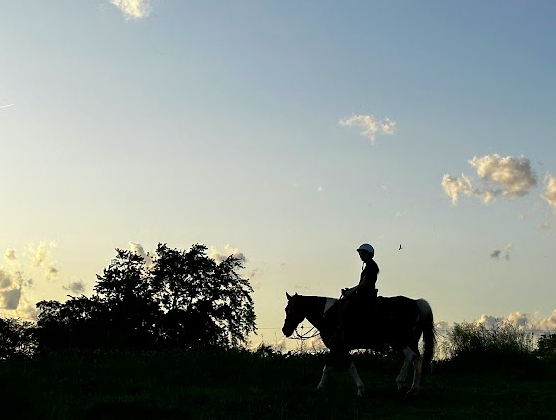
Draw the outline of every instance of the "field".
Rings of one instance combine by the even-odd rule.
[[[350,375],[345,371],[338,371],[331,378],[325,390],[318,392],[314,390],[320,378],[325,355],[300,354],[285,356],[263,349],[257,353],[240,350],[221,351],[217,350],[153,353],[67,353],[29,360],[0,362],[0,376],[3,386],[0,401],[5,419],[315,419],[556,419],[556,400],[554,396],[556,377],[551,366],[532,359],[513,361],[488,362],[476,365],[470,361],[437,363],[418,396],[404,402],[397,393],[394,380],[401,366],[399,359],[368,354],[357,355],[355,360],[360,374],[367,387],[367,397],[358,398]]]

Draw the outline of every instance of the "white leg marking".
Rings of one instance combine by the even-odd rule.
[[[416,356],[416,354],[407,346],[403,351],[405,357],[404,364],[396,380],[397,384],[398,390],[402,389],[405,382],[406,382],[408,373],[409,367],[413,362]]]
[[[322,389],[327,380],[329,373],[333,368],[331,367],[333,366],[328,366],[325,365],[324,369],[323,367],[323,373],[320,381],[317,387],[317,391],[318,390]]]
[[[352,361],[349,366],[349,370],[356,384],[358,391],[358,396],[360,397],[364,396],[365,388],[365,387],[357,372],[354,362]]]

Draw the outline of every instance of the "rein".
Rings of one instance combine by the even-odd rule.
[[[320,335],[320,332],[318,330],[314,333],[312,335],[308,335],[314,330],[315,330],[315,327],[313,327],[305,333],[301,334],[298,331],[296,326],[295,332],[296,336],[295,339],[305,340],[316,337],[316,336]]]

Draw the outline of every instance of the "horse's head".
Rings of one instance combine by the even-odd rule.
[[[283,334],[287,337],[291,336],[296,328],[305,318],[304,312],[301,307],[301,297],[297,293],[293,296],[291,296],[286,292],[288,303],[285,309],[286,316],[282,330]]]

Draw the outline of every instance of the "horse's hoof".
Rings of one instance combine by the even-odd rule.
[[[404,401],[408,401],[414,398],[418,393],[418,389],[412,388],[405,393],[405,394],[403,398]]]
[[[404,398],[406,398],[405,397],[409,391],[409,388],[405,387],[406,386],[402,386],[398,388],[398,392],[401,397]]]

